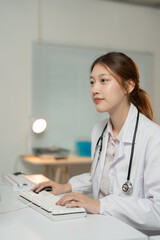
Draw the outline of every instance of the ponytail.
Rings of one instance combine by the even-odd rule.
[[[137,92],[135,88],[129,95],[130,101],[131,102],[136,106],[140,113],[144,114],[145,116],[151,120],[153,120],[153,112],[150,98],[148,94],[144,90],[140,88]]]

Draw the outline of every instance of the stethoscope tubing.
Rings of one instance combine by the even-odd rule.
[[[132,144],[131,152],[129,164],[127,177],[127,181],[130,181],[130,177],[132,164],[133,156],[134,152],[135,142],[137,132],[139,119],[139,112],[138,110],[137,116],[135,128],[133,137]]]
[[[135,126],[132,142],[132,144],[130,158],[128,170],[127,177],[127,182],[123,184],[122,188],[124,192],[132,193],[131,192],[133,191],[133,187],[131,183],[130,184],[130,179],[132,163],[134,153],[135,141],[137,133],[138,126],[139,120],[139,110],[137,113],[137,117]],[[103,147],[103,139],[104,133],[106,130],[108,125],[108,121],[104,128],[96,144],[95,150],[94,153],[93,160],[95,159],[96,153],[98,149],[99,146],[99,150],[98,157],[96,163],[96,165],[94,169],[94,173],[92,175],[92,179],[95,174],[100,158]],[[124,191],[123,186],[127,184],[129,191]],[[100,146],[99,144],[100,142]]]
[[[93,177],[97,168],[98,162],[99,164],[100,156],[102,151],[103,145],[103,139],[104,133],[108,125],[108,121],[104,128],[101,134],[101,135],[98,140],[96,144],[95,151],[94,152],[93,161],[95,159],[96,153],[98,149],[99,146],[99,150],[98,157],[96,162],[96,166],[95,166],[93,175]],[[100,142],[100,147],[99,145]]]

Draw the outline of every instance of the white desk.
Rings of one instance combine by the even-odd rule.
[[[158,236],[151,236],[150,235],[149,240],[160,240],[160,235]]]
[[[86,218],[79,219],[54,222],[49,219],[33,209],[28,207],[18,200],[17,199],[17,193],[12,192],[4,185],[0,185],[1,200],[0,205],[0,213],[9,210],[18,208],[27,207],[20,210],[6,213],[0,214],[0,239],[5,240],[54,240],[52,239],[59,240],[112,240],[147,240],[148,237],[135,229],[124,223],[112,217],[88,214]]]

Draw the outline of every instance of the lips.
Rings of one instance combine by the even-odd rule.
[[[104,98],[94,98],[94,103],[99,103],[104,100],[102,99]]]

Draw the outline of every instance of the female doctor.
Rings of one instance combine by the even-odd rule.
[[[151,104],[147,93],[139,87],[139,75],[137,67],[131,58],[122,53],[116,52],[111,52],[96,59],[91,66],[90,85],[90,94],[93,101],[98,112],[108,112],[110,118],[99,123],[93,128],[92,135],[92,162],[91,172],[87,173],[71,178],[69,182],[65,184],[61,184],[51,181],[38,184],[32,190],[39,192],[43,188],[47,186],[53,187],[51,193],[56,194],[67,193],[56,203],[59,205],[65,205],[68,207],[83,207],[89,212],[94,214],[111,215],[139,229],[160,230],[160,127],[152,121],[153,117]],[[83,194],[89,193],[93,191],[93,199],[89,198]]]

